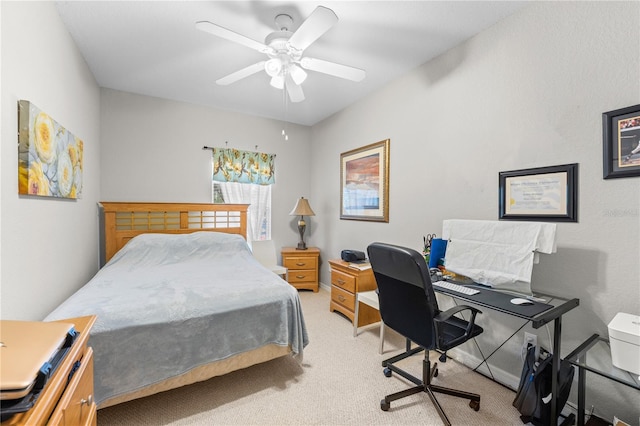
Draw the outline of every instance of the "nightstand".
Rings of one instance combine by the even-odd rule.
[[[359,301],[358,312],[358,321],[355,325],[356,297],[357,293],[376,290],[377,285],[371,268],[362,269],[351,267],[349,263],[341,260],[328,260],[331,268],[331,293],[330,312],[338,311],[349,318],[356,328],[381,321],[380,315],[378,310],[371,306]]]
[[[309,247],[305,250],[301,250],[291,247],[283,247],[281,253],[283,266],[288,269],[288,282],[297,289],[308,289],[317,292],[319,288],[318,273],[319,256],[320,250],[315,247]]]

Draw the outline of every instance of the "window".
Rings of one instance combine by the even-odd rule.
[[[271,185],[275,183],[275,154],[245,151],[229,148],[212,148],[212,201],[233,204],[249,204],[247,219],[247,237],[248,241],[271,239]]]
[[[271,185],[260,185],[247,183],[227,182],[212,181],[212,199],[214,203],[249,204],[247,224],[248,226],[247,234],[250,241],[263,240],[267,240],[271,239]]]

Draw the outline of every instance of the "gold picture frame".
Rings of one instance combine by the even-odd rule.
[[[390,138],[366,146],[342,153],[340,157],[340,219],[385,222],[389,222],[389,154]]]

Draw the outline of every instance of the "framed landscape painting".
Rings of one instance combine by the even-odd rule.
[[[388,139],[340,154],[341,177],[341,210],[340,219],[389,222],[389,148],[390,140]]]

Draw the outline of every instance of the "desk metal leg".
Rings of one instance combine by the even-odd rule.
[[[585,422],[584,418],[585,412],[585,396],[586,374],[586,370],[582,368],[578,368],[578,422],[577,421],[578,426],[584,426]],[[586,352],[584,355],[586,362]]]
[[[561,361],[560,357],[561,353],[561,316],[558,316],[554,321],[554,337],[553,352],[552,367],[555,374],[552,375],[552,387],[551,410],[550,416],[551,424],[558,425],[558,418],[560,415],[557,398],[559,389],[558,382]],[[574,419],[573,413],[572,413],[564,419],[559,425],[563,426],[573,425]]]
[[[558,392],[558,377],[560,369],[561,334],[561,316],[558,316],[554,321],[554,337],[553,350],[552,369],[554,373],[552,376],[552,389],[551,410],[551,414],[550,418],[553,424],[557,424],[558,414],[557,400]]]

